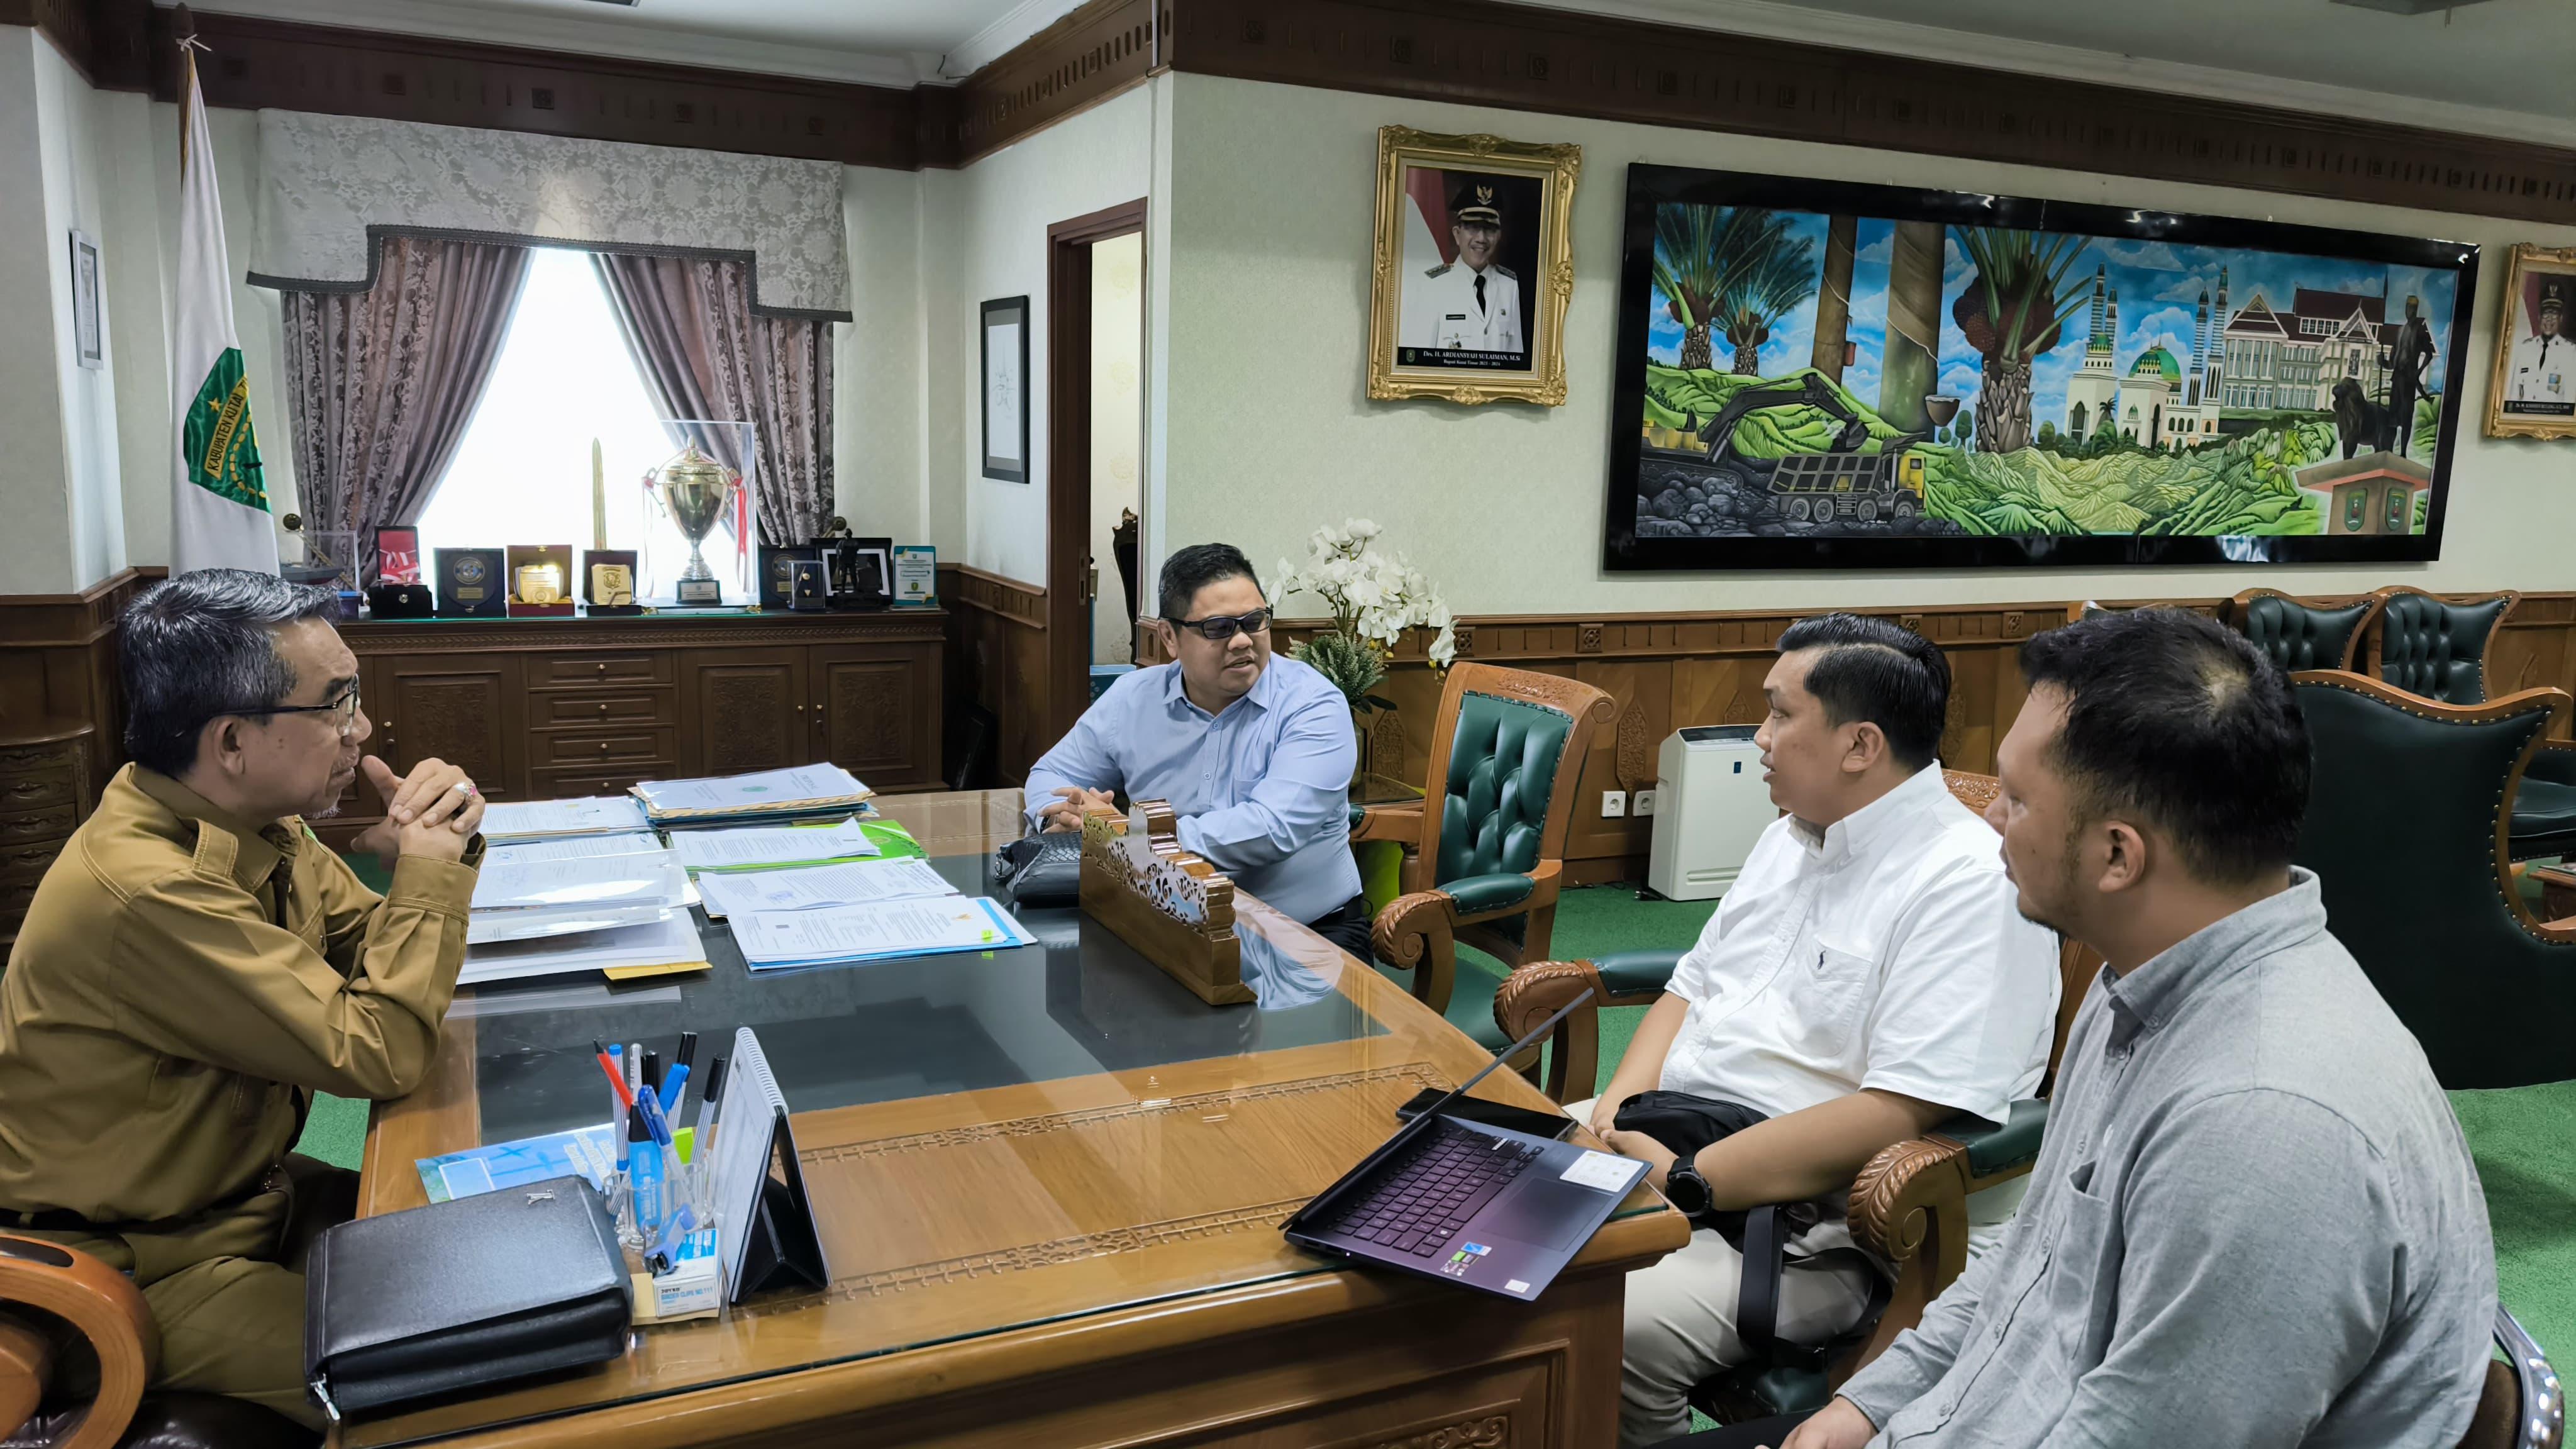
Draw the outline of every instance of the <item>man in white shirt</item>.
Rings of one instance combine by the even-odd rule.
[[[1951,683],[1946,660],[1930,642],[1887,621],[1837,614],[1805,619],[1786,632],[1764,687],[1770,714],[1757,737],[1773,799],[1786,813],[1760,837],[1733,887],[1636,1032],[1606,1092],[1570,1109],[1622,1153],[1653,1164],[1652,1183],[1715,1212],[1840,1196],[1874,1154],[1964,1111],[2002,1123],[2013,1100],[2033,1094],[2046,1068],[2058,995],[2055,938],[2018,914],[1994,830],[1949,794],[1935,755]],[[1698,1228],[1687,1246],[1627,1281],[1621,1441],[1639,1447],[1689,1431],[1688,1389],[1748,1356],[1735,1324],[1744,1256],[1712,1227]],[[1855,1327],[1867,1310],[1875,1267],[1835,1212],[1791,1241],[1776,1303],[1779,1337],[1819,1344]],[[1616,1128],[1617,1109],[1636,1093],[1657,1088],[1738,1103],[1768,1117],[1707,1147],[1685,1165],[1651,1136]],[[1971,1229],[1972,1252],[1992,1245],[2013,1205],[2006,1201],[1976,1215],[1998,1225]]]
[[[1512,354],[1526,352],[1521,316],[1520,279],[1497,259],[1504,228],[1495,185],[1487,177],[1472,177],[1457,189],[1451,200],[1452,237],[1457,259],[1430,268],[1411,284],[1407,322],[1400,345],[1412,349]]]

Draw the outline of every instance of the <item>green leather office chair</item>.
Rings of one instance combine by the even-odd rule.
[[[1450,669],[1431,743],[1433,779],[1413,825],[1417,854],[1406,890],[1375,917],[1372,943],[1383,972],[1402,983],[1409,972],[1411,993],[1490,1049],[1499,1050],[1515,1038],[1496,1034],[1492,989],[1483,973],[1470,973],[1471,989],[1459,990],[1454,949],[1461,941],[1513,965],[1544,957],[1550,948],[1565,840],[1575,807],[1578,778],[1594,733],[1614,712],[1610,694],[1572,679],[1465,662]]]
[[[2365,672],[2412,694],[2446,704],[2475,706],[2488,698],[2489,682],[2486,659],[2493,638],[2520,598],[2512,591],[2482,596],[2437,596],[2409,588],[2393,587],[2377,591],[2378,610],[2368,627]],[[2576,854],[2576,747],[2557,741],[2532,761],[2513,816],[2510,854],[2516,862]],[[2319,660],[2312,668],[2351,668]]]
[[[1897,1267],[1899,1276],[1877,1321],[1846,1338],[1821,1368],[1789,1363],[1748,1366],[1701,1385],[1692,1396],[1695,1406],[1726,1422],[1820,1408],[1839,1383],[1909,1327],[1966,1266],[1968,1197],[2029,1172],[2039,1150],[2058,1063],[2075,1015],[2103,963],[2090,949],[2069,941],[2060,951],[2060,1008],[2040,1097],[2014,1103],[2004,1126],[1965,1114],[1878,1153],[1853,1180],[1846,1215],[1853,1238]],[[1589,988],[1596,996],[1555,1028],[1544,1088],[1560,1104],[1593,1095],[1599,1072],[1599,1007],[1650,1005],[1660,998],[1684,950],[1618,952],[1587,960],[1535,963],[1516,970],[1498,993],[1494,1010],[1504,1043],[1516,1039]],[[1947,770],[1944,778],[1960,802],[1982,814],[1999,787],[1993,777]]]
[[[2230,602],[2226,621],[2260,648],[2283,673],[2317,669],[2351,669],[2367,624],[2380,604],[2378,595],[2335,601],[2308,601],[2271,589],[2252,589],[2238,594]]]
[[[2576,921],[2548,924],[2535,919],[2512,878],[2508,831],[2525,768],[2571,703],[2564,691],[2536,688],[2477,705],[2439,704],[2355,673],[2315,671],[2292,676],[2312,743],[2314,769],[2310,803],[2294,858],[2319,874],[2330,927],[2423,1047],[2437,1076],[2449,1088],[2511,1087],[2576,1078]]]

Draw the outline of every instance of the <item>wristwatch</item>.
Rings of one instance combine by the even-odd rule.
[[[1663,1193],[1671,1203],[1688,1217],[1698,1218],[1710,1209],[1713,1191],[1688,1158],[1676,1163],[1668,1170]]]

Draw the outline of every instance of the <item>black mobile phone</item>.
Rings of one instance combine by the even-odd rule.
[[[1539,1112],[1471,1097],[1462,1097],[1448,1109],[1448,1114],[1466,1120],[1549,1139],[1561,1138],[1577,1124],[1569,1116]],[[1397,1111],[1399,1122],[1409,1122],[1447,1095],[1444,1091],[1426,1088],[1400,1106]]]

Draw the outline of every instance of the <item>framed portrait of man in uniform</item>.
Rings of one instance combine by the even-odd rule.
[[[1368,391],[1372,399],[1435,397],[1468,405],[1504,398],[1558,406],[1566,399],[1561,327],[1571,286],[1570,203],[1580,165],[1580,146],[1513,142],[1489,135],[1439,135],[1393,126],[1380,128]]]
[[[2576,438],[2576,249],[2550,249],[2524,244],[2513,247],[2497,334],[2493,374],[2487,400],[2485,434],[2491,437]]]

